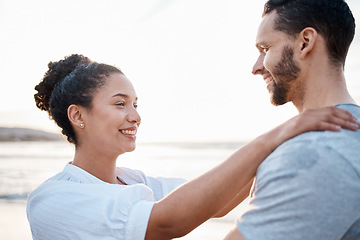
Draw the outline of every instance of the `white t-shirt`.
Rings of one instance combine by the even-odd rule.
[[[185,182],[185,179],[173,178],[154,178],[146,176],[141,172],[124,168],[118,168],[118,175],[127,185],[109,184],[99,179],[78,167],[68,163],[62,171],[42,184],[29,195],[27,203],[27,215],[31,228],[33,239],[39,240],[80,239],[84,239],[88,240],[95,239],[127,239],[131,240],[144,239],[150,214],[154,203],[164,197],[175,188]]]

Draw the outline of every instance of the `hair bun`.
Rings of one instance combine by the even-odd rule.
[[[55,85],[60,82],[69,74],[76,69],[79,65],[87,65],[92,62],[90,59],[82,55],[76,54],[72,54],[74,55],[66,56],[64,59],[57,62],[49,62],[48,66],[48,70],[45,74],[42,80],[34,89],[38,92],[34,96],[37,107],[41,110],[48,111],[50,115],[49,108],[49,103],[51,95]]]

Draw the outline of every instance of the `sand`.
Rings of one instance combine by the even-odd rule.
[[[13,240],[32,240],[30,228],[26,216],[26,205],[25,201],[13,202],[9,202],[2,200],[0,203],[0,239]]]

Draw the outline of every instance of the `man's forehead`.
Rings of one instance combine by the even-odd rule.
[[[274,23],[276,16],[277,16],[275,11],[272,12],[264,16],[258,28],[256,39],[256,43],[259,44],[260,44],[274,37],[274,33],[275,34],[277,35],[279,31],[275,30],[274,27]]]
[[[276,17],[276,12],[274,11],[268,14],[263,17],[258,28],[258,33],[263,32],[269,31],[273,31],[274,29],[274,21]]]

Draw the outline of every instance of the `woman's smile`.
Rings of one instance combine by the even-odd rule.
[[[119,130],[120,132],[120,133],[129,138],[136,138],[137,128],[138,127],[133,127],[131,128]]]

